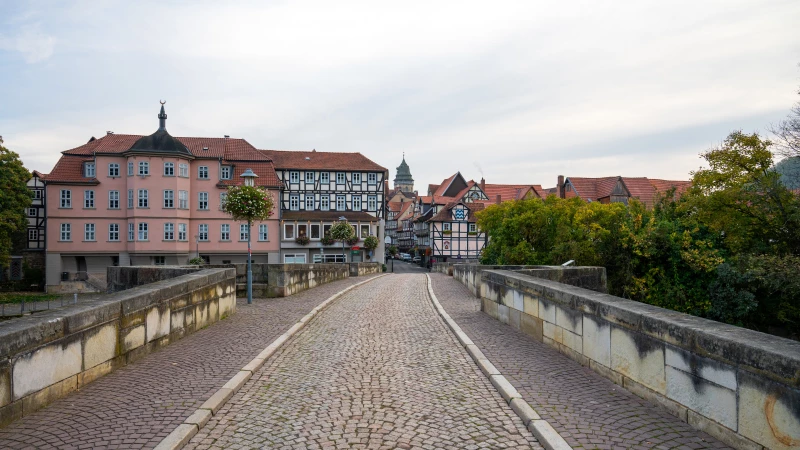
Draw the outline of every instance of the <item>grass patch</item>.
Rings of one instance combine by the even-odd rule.
[[[0,303],[7,303],[9,304],[25,302],[31,302],[53,300],[58,299],[60,295],[53,294],[25,293],[0,293]]]

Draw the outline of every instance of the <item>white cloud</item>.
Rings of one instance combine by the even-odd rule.
[[[55,48],[56,41],[55,37],[41,32],[38,26],[24,26],[19,32],[11,36],[0,36],[0,49],[10,51],[21,53],[28,64],[35,63],[46,60],[52,56]]]

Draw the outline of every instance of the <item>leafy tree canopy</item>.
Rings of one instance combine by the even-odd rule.
[[[347,241],[351,239],[355,236],[355,229],[348,223],[344,221],[340,221],[332,225],[328,233],[331,238],[337,241]]]
[[[24,168],[18,154],[1,145],[4,141],[0,140],[0,267],[9,266],[14,234],[23,231],[27,226],[26,209],[31,203],[31,194],[26,182],[31,178],[30,172]]]

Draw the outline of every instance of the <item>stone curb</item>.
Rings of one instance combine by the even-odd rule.
[[[181,424],[176,428],[156,446],[154,450],[178,450],[185,446],[191,439],[224,405],[280,347],[301,330],[318,314],[334,301],[346,293],[364,284],[390,274],[379,274],[379,275],[348,287],[336,293],[318,305],[269,345],[230,379]]]
[[[432,302],[438,313],[479,368],[485,375],[511,408],[523,422],[526,427],[547,450],[572,450],[571,446],[566,442],[546,420],[542,419],[530,405],[522,398],[520,393],[514,387],[485,356],[442,307],[433,291],[431,276],[425,273],[427,280],[427,289]]]

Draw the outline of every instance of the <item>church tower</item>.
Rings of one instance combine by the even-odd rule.
[[[410,169],[406,162],[403,153],[403,158],[401,164],[397,168],[396,176],[394,179],[394,190],[400,190],[406,192],[413,192],[414,181],[410,172]]]

